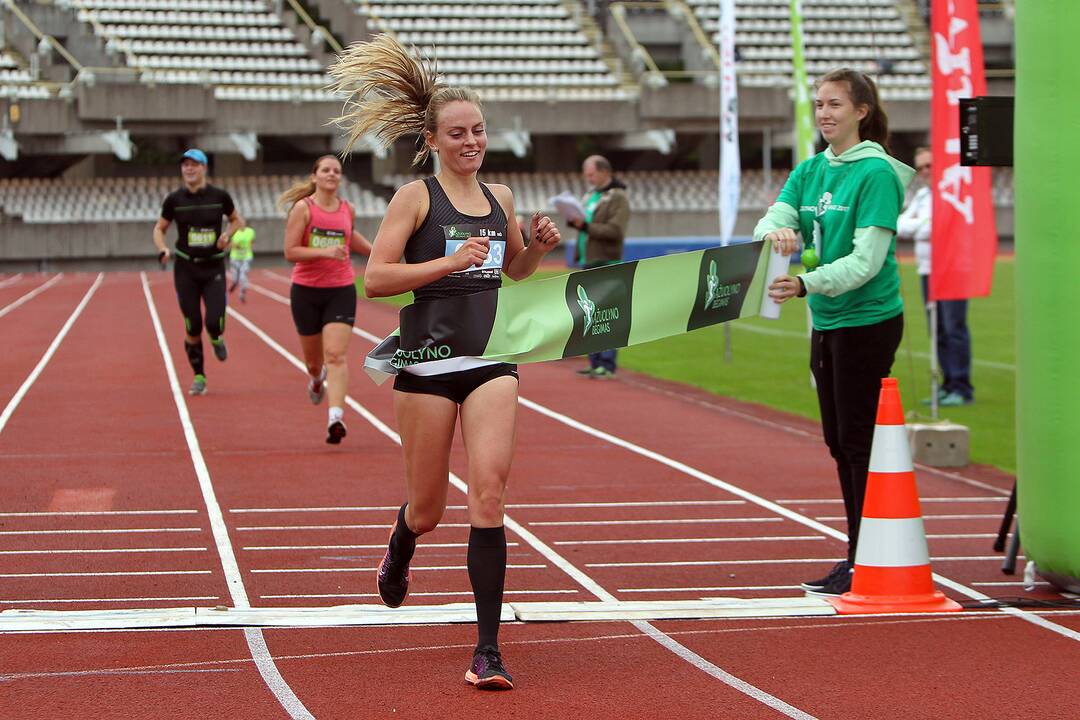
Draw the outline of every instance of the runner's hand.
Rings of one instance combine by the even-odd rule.
[[[228,234],[224,233],[219,236],[219,237],[216,243],[216,247],[221,250],[225,249],[229,242],[229,238]]]
[[[773,249],[785,256],[789,256],[798,248],[799,242],[796,231],[790,228],[781,228],[768,233],[765,237],[766,240],[771,240]]]
[[[488,256],[489,242],[487,238],[477,237],[470,237],[450,256],[451,262],[451,272],[466,270],[471,267],[480,267]]]
[[[535,243],[546,253],[558,245],[561,241],[561,235],[556,224],[547,216],[542,216],[538,210],[532,217],[530,225],[530,245]]]
[[[168,248],[166,248],[160,251],[159,250],[158,259],[159,263],[164,267],[167,265],[171,257],[171,253]]]
[[[327,257],[334,260],[345,260],[348,256],[347,250],[344,245],[336,245],[325,249],[327,252]]]

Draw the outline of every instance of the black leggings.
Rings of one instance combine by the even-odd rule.
[[[203,263],[197,263],[177,257],[174,266],[174,280],[180,309],[184,317],[186,334],[193,337],[201,336],[203,326],[202,306],[205,305],[205,322],[207,333],[211,339],[216,339],[222,334],[224,327],[226,304],[226,273],[224,260],[215,260]]]
[[[903,331],[903,314],[871,325],[822,331],[814,330],[812,334],[811,368],[816,384],[825,441],[836,463],[847,518],[849,542],[848,560],[854,562],[860,523],[867,482],[868,469],[882,377],[888,377]]]

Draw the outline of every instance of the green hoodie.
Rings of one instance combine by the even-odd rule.
[[[863,141],[837,156],[830,148],[800,164],[790,175],[776,202],[754,229],[754,239],[759,240],[774,230],[785,227],[801,232],[806,247],[814,247],[822,264],[816,270],[799,276],[807,290],[815,329],[822,330],[873,324],[893,317],[903,311],[895,253],[896,222],[902,206],[905,188],[915,174],[913,169],[889,156],[877,142]]]

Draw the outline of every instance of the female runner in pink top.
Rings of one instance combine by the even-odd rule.
[[[279,203],[288,210],[284,246],[285,259],[295,264],[292,275],[291,308],[309,375],[308,394],[312,403],[317,404],[329,393],[329,406],[326,443],[339,444],[346,433],[343,417],[343,405],[348,386],[346,353],[355,317],[356,301],[355,275],[350,259],[350,250],[370,256],[372,244],[355,229],[355,211],[351,204],[337,196],[343,166],[335,155],[324,155],[316,160],[310,179],[296,184],[280,196]]]

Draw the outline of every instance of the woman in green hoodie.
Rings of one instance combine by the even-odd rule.
[[[770,283],[769,296],[780,302],[807,295],[813,321],[811,367],[816,382],[824,438],[837,467],[848,523],[849,555],[823,577],[801,585],[813,594],[838,595],[849,590],[864,497],[881,379],[888,376],[903,332],[903,310],[895,251],[895,234],[905,188],[915,171],[887,154],[888,125],[874,82],[862,72],[838,68],[819,79],[816,89],[815,120],[829,148],[795,167],[778,198],[754,229],[754,240],[767,240],[787,256],[803,241],[802,260],[808,272],[795,276],[781,275]]]

